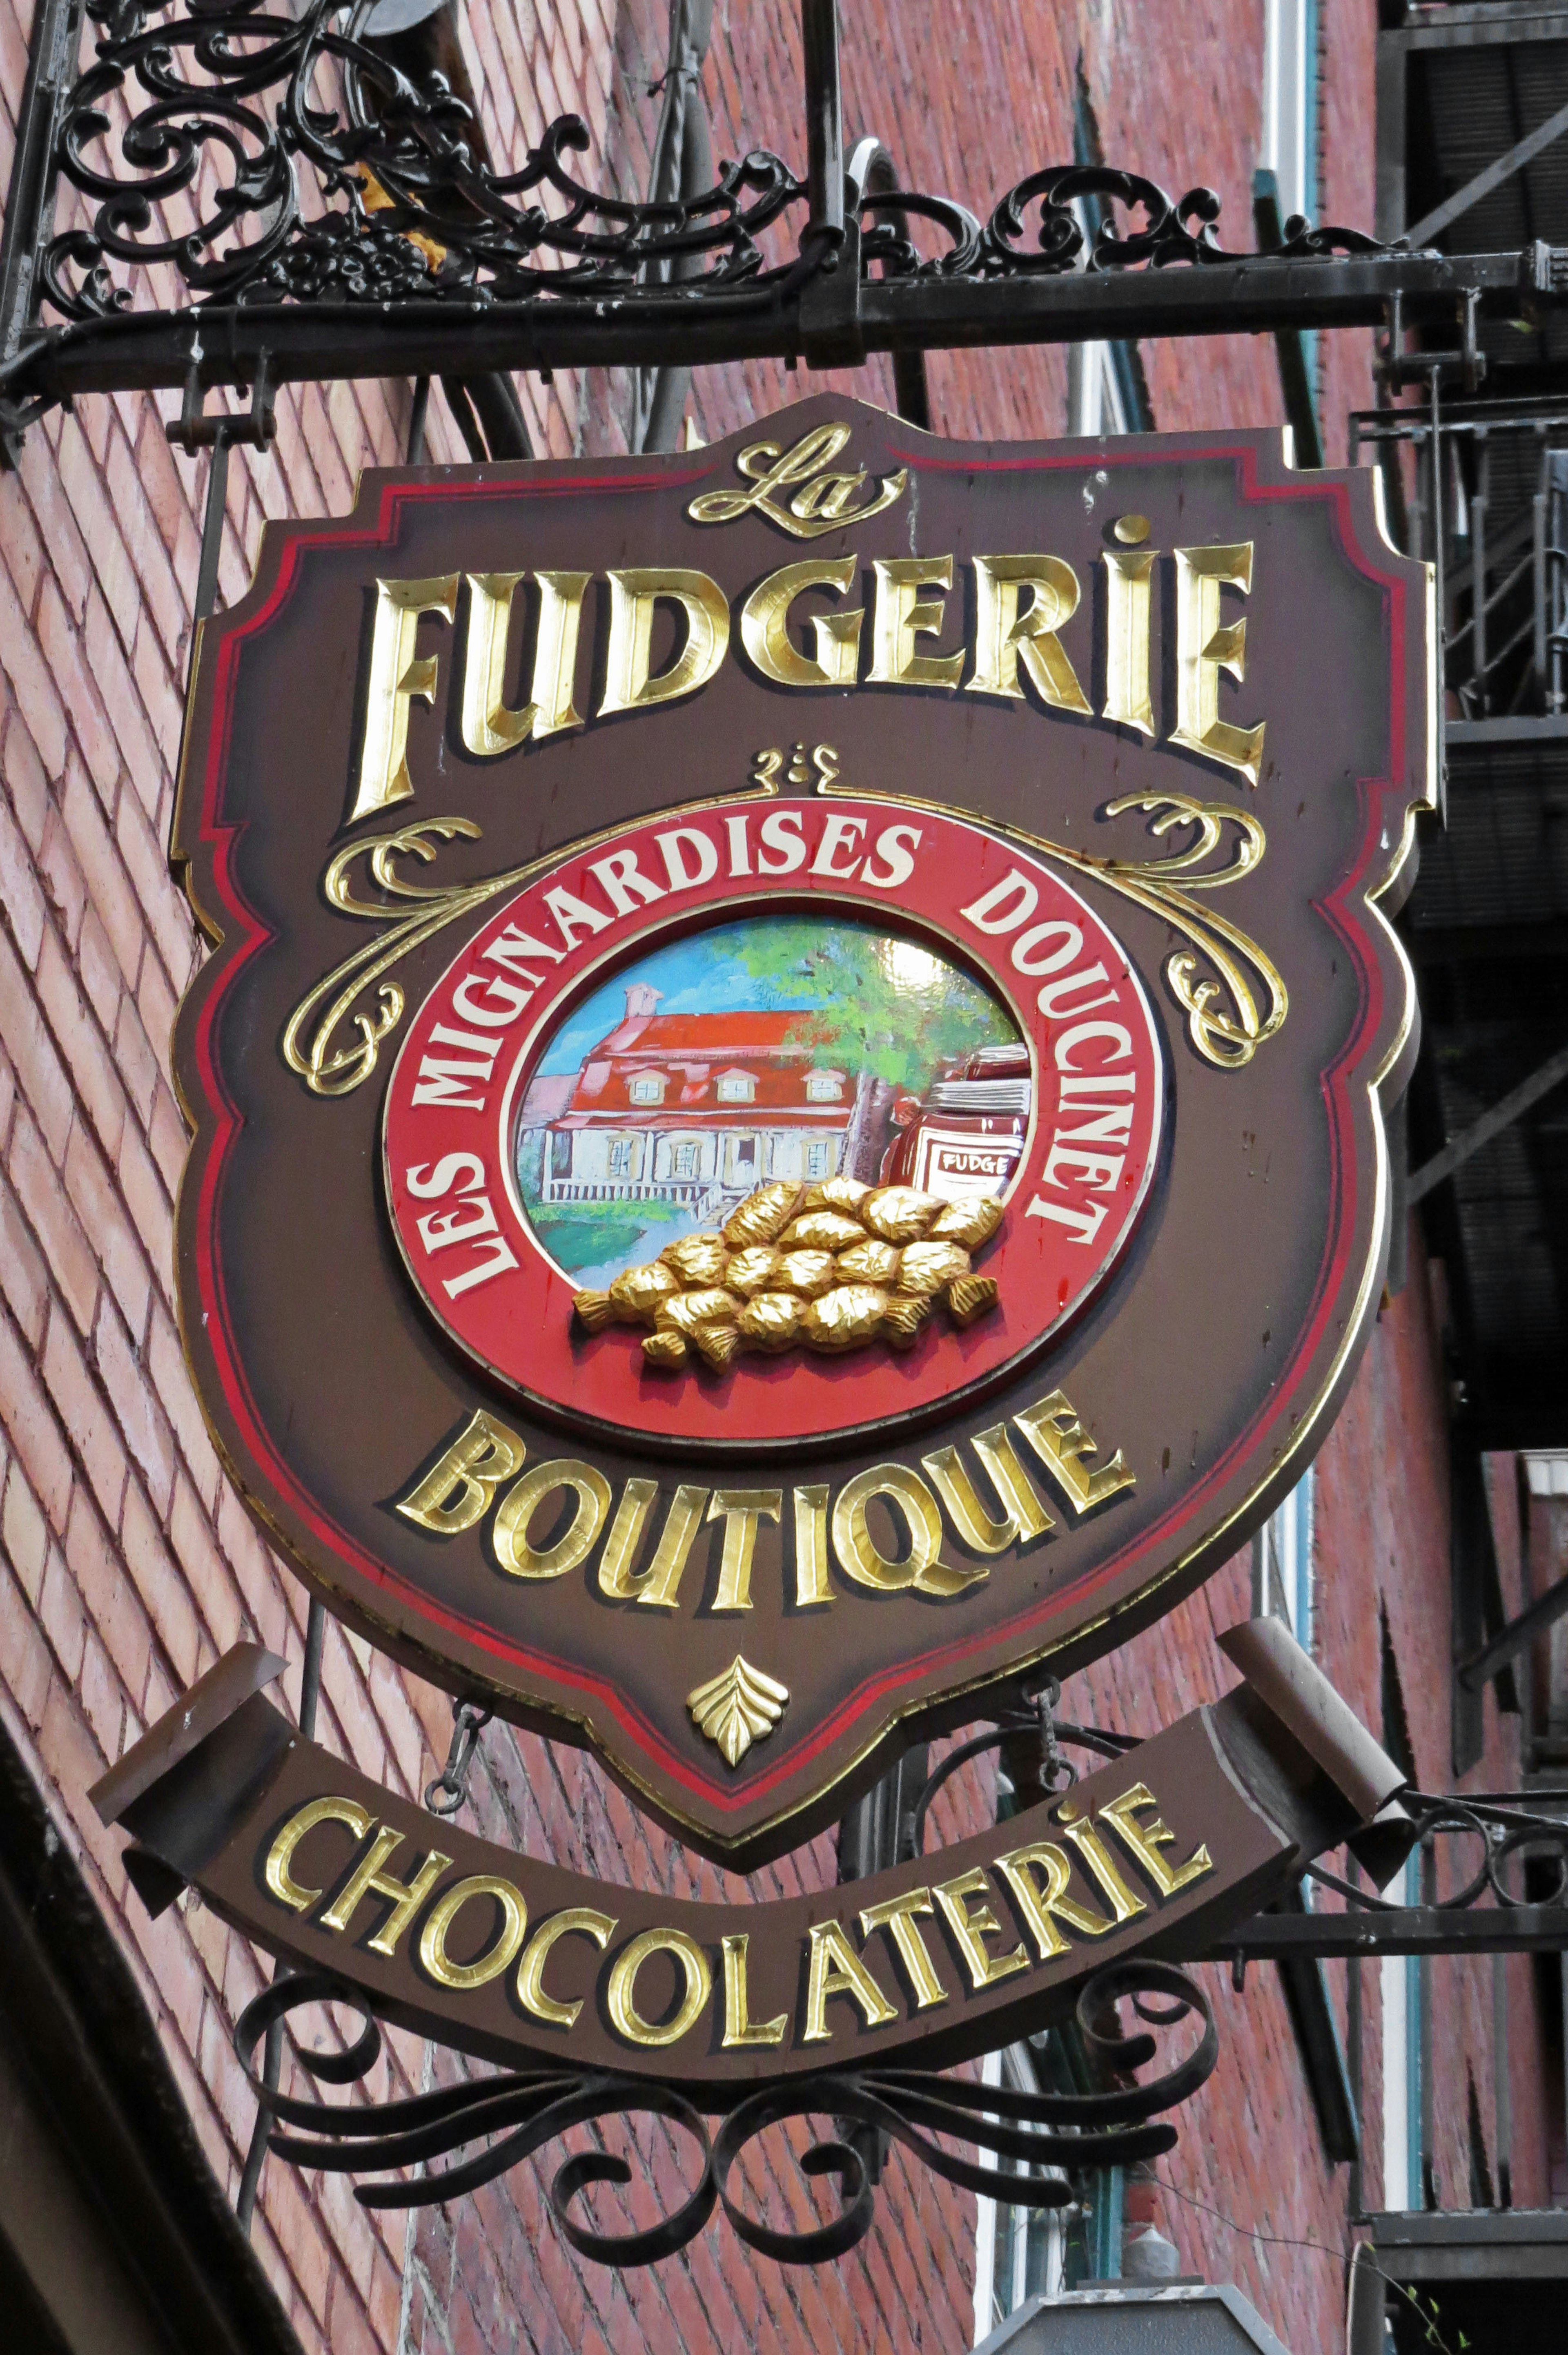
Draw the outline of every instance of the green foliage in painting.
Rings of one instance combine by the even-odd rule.
[[[853,1074],[863,1070],[895,1088],[922,1094],[940,1068],[984,1046],[1010,1042],[1018,1032],[1000,1003],[967,973],[906,937],[880,934],[866,927],[821,924],[810,918],[779,918],[736,932],[734,955],[751,975],[772,985],[779,996],[809,1003],[792,1036],[800,1042],[842,1060]]]

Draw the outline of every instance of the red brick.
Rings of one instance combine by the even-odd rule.
[[[34,1374],[33,1365],[8,1316],[0,1316],[0,1413],[35,1495],[40,1499],[55,1531],[63,1531],[69,1512],[72,1481],[70,1458],[48,1398]]]
[[[34,1497],[19,1463],[13,1459],[7,1469],[0,1511],[0,1540],[16,1578],[32,1605],[37,1606],[49,1546],[48,1526],[43,1512]]]
[[[0,1286],[20,1327],[35,1350],[41,1341],[49,1297],[48,1271],[19,1206],[9,1186],[0,1178]],[[24,1122],[32,1129],[25,1109],[18,1114],[18,1125]]]

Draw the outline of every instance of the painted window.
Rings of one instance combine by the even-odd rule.
[[[629,1178],[636,1174],[636,1141],[630,1137],[613,1137],[609,1142],[608,1171],[611,1178]]]
[[[677,1178],[694,1178],[697,1174],[698,1146],[693,1141],[681,1141],[674,1146],[673,1156],[673,1175]]]
[[[756,1099],[757,1081],[750,1073],[737,1071],[722,1073],[718,1079],[716,1092],[720,1103],[750,1104]]]
[[[833,1174],[836,1156],[834,1146],[826,1141],[813,1141],[807,1147],[805,1174],[811,1178],[819,1179]]]
[[[823,1070],[814,1070],[808,1073],[806,1081],[806,1094],[808,1102],[818,1103],[836,1102],[842,1100],[844,1083],[843,1075],[838,1071]]]
[[[573,1138],[569,1131],[554,1131],[551,1135],[551,1175],[557,1179],[569,1177],[572,1166]]]
[[[665,1079],[662,1074],[643,1073],[633,1077],[629,1083],[628,1093],[630,1102],[639,1104],[659,1104],[663,1101],[666,1086]]]

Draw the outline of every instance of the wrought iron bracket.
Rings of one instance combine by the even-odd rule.
[[[356,0],[303,0],[298,15],[266,15],[257,0],[39,0],[0,260],[0,432],[11,454],[29,421],[83,393],[184,386],[196,360],[204,384],[253,385],[265,353],[270,382],[725,363],[764,357],[842,366],[885,351],[907,368],[927,349],[1372,326],[1392,329],[1389,366],[1430,374],[1435,360],[1478,381],[1480,323],[1568,304],[1568,253],[1536,243],[1519,252],[1451,258],[1292,218],[1270,252],[1227,252],[1216,236],[1219,199],[1200,186],[1174,199],[1142,175],[1097,165],[1053,165],[1028,176],[980,218],[949,197],[897,190],[887,158],[867,139],[844,160],[836,0],[803,0],[807,177],[762,149],[721,166],[712,189],[642,205],[596,190],[571,168],[589,137],[576,117],[556,120],[516,172],[492,168],[469,102],[437,71],[411,80],[366,35]],[[1442,329],[1457,315],[1463,330],[1457,353],[1404,352],[1406,334]],[[61,186],[86,201],[88,225],[56,229]],[[195,201],[196,224],[170,234],[168,208]],[[1092,233],[1080,218],[1088,198],[1104,208]],[[86,66],[79,57],[87,22],[99,37]]]

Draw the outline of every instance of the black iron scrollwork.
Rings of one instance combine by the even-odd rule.
[[[1546,1814],[1521,1799],[1496,1794],[1436,1795],[1406,1790],[1399,1795],[1401,1807],[1411,1819],[1414,1845],[1435,1852],[1438,1842],[1478,1842],[1478,1860],[1470,1875],[1454,1890],[1441,1890],[1437,1902],[1443,1913],[1465,1912],[1490,1902],[1500,1910],[1561,1908],[1568,1929],[1568,1816]],[[1401,1901],[1385,1899],[1340,1878],[1319,1863],[1307,1867],[1310,1878],[1344,1897],[1352,1911],[1372,1914],[1404,1911]],[[1533,1870],[1538,1885],[1531,1892],[1520,1885],[1527,1864]],[[1545,1796],[1563,1801],[1568,1793],[1549,1793]]]
[[[839,2211],[814,2227],[780,2231],[749,2213],[731,2187],[745,2148],[774,2125],[821,2117],[879,2130],[945,2179],[1020,2206],[1061,2207],[1075,2196],[1064,2171],[1129,2164],[1169,2152],[1179,2137],[1160,2115],[1197,2092],[1218,2061],[1218,2030],[1202,1989],[1172,1965],[1136,1957],[1099,1970],[1080,1993],[1076,2014],[1086,2050],[1113,2084],[1089,2094],[1028,2093],[906,2069],[834,2071],[764,2086],[727,2111],[715,2134],[691,2100],[659,2082],[572,2069],[500,2072],[380,2105],[336,2105],[266,2091],[251,2064],[269,2027],[302,2008],[333,2003],[353,2009],[364,2025],[344,2051],[296,2048],[301,2063],[316,2080],[346,2086],[364,2080],[380,2054],[381,2032],[362,1992],[318,1972],[281,1978],[247,2006],[234,2030],[239,2063],[271,2111],[270,2153],[301,2168],[376,2176],[355,2190],[366,2207],[407,2208],[440,2203],[481,2188],[568,2131],[620,2117],[660,2116],[680,2128],[699,2158],[697,2182],[673,2212],[639,2232],[600,2231],[581,2211],[581,2196],[598,2185],[623,2187],[632,2179],[627,2161],[605,2149],[574,2153],[558,2165],[549,2185],[552,2214],[578,2254],[620,2268],[655,2262],[682,2249],[704,2229],[718,2205],[746,2244],[783,2263],[816,2264],[845,2254],[873,2224],[875,2189],[863,2155],[836,2135],[810,2145],[796,2160],[808,2179],[835,2179]],[[1158,2053],[1150,2027],[1166,2030],[1192,2017],[1202,2024],[1194,2048],[1152,2078],[1136,2079]],[[1116,2007],[1126,2001],[1142,2025],[1125,2034]],[[436,2172],[423,2171],[455,2153],[467,2153]]]
[[[514,172],[493,169],[471,104],[439,70],[410,76],[366,35],[362,0],[309,0],[297,16],[245,0],[87,0],[97,51],[65,96],[54,148],[58,171],[91,208],[90,222],[53,235],[41,256],[40,285],[47,301],[71,321],[112,318],[132,304],[125,271],[165,264],[203,305],[545,303],[554,306],[612,295],[668,317],[671,306],[778,304],[825,262],[827,248],[809,236],[766,254],[765,233],[809,197],[806,183],[768,150],[723,164],[711,189],[663,202],[632,202],[585,185],[571,165],[590,145],[579,117],[558,117]],[[985,279],[1056,272],[1313,258],[1385,250],[1360,232],[1289,221],[1283,248],[1269,256],[1227,253],[1215,240],[1219,198],[1202,186],[1174,199],[1138,173],[1073,164],[1032,173],[996,205],[984,227],[961,203],[913,190],[862,196],[861,269],[865,275]],[[922,256],[909,230],[912,219],[928,224],[946,242],[936,256]],[[1111,205],[1140,222],[1118,231]]]

